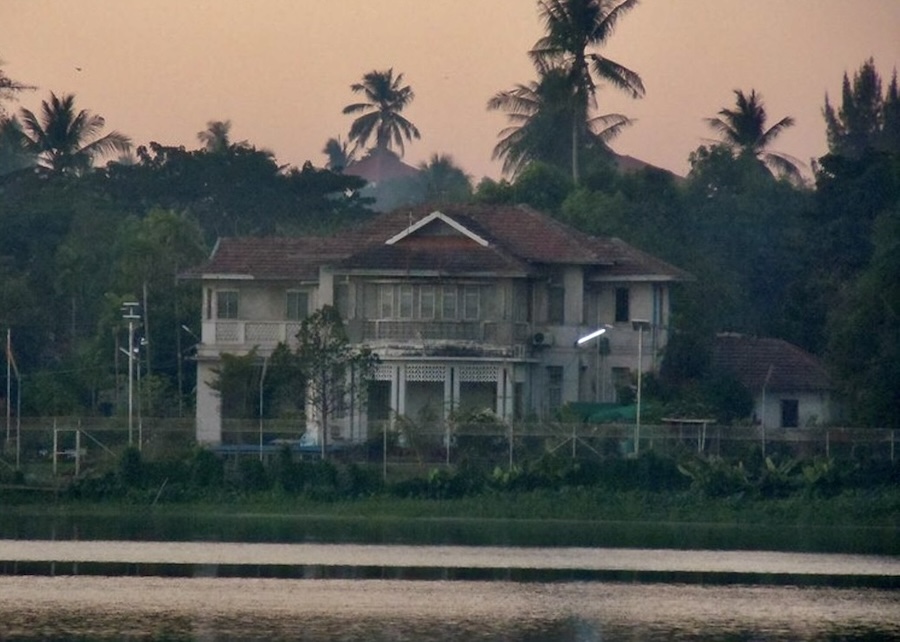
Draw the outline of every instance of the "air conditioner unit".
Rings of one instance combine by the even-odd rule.
[[[532,335],[532,345],[536,347],[542,347],[549,346],[553,345],[554,341],[554,337],[552,334],[543,332],[537,332]]]

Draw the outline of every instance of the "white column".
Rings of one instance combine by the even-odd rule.
[[[197,371],[196,416],[196,439],[199,444],[208,445],[217,445],[222,443],[222,437],[221,399],[218,392],[213,389],[210,384],[216,378],[212,364],[204,362],[197,362]]]

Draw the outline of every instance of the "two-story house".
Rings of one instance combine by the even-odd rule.
[[[365,407],[334,426],[336,439],[363,439],[369,422],[399,416],[415,417],[427,409],[437,418],[468,410],[490,410],[503,419],[550,417],[568,401],[614,401],[617,383],[629,382],[633,372],[654,370],[669,330],[670,284],[689,277],[684,272],[617,239],[587,236],[534,209],[521,206],[450,205],[382,214],[355,228],[325,238],[221,238],[208,261],[184,276],[202,281],[202,341],[197,350],[197,441],[213,445],[222,441],[221,399],[212,384],[223,353],[246,354],[255,347],[261,360],[280,342],[292,342],[303,316],[330,303],[341,313],[352,342],[366,345],[380,357]],[[609,328],[600,339],[578,346],[577,339],[600,327]]]

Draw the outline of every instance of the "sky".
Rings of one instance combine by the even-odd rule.
[[[543,32],[535,0],[86,0],[0,0],[0,60],[8,77],[39,87],[6,108],[25,107],[37,111],[50,92],[76,94],[76,107],[105,117],[107,126],[131,137],[136,145],[152,142],[198,148],[197,134],[212,120],[230,120],[232,139],[272,151],[280,164],[325,166],[324,143],[330,137],[346,138],[353,117],[342,115],[342,108],[358,99],[349,88],[368,71],[394,68],[415,91],[415,99],[403,114],[419,128],[422,138],[407,145],[404,160],[416,166],[436,153],[449,154],[473,179],[501,177],[500,163],[491,159],[498,132],[507,125],[503,112],[487,112],[486,103],[493,94],[536,79],[527,52]],[[622,113],[637,121],[611,144],[616,151],[686,175],[689,153],[715,136],[703,120],[734,104],[734,89],[761,93],[771,124],[790,115],[797,123],[774,142],[773,149],[806,162],[827,152],[822,114],[826,93],[839,104],[843,74],[852,74],[871,56],[886,83],[900,63],[900,0],[644,0],[622,19],[601,53],[642,75],[647,95],[638,101],[602,85],[598,97],[600,113]]]

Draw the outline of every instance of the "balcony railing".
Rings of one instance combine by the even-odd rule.
[[[212,332],[213,340],[208,342],[206,330],[204,333],[204,342],[216,344],[258,346],[274,346],[280,342],[295,343],[295,337],[300,328],[300,322],[232,321],[220,321],[213,322]]]
[[[528,323],[480,321],[427,321],[380,320],[363,322],[361,326],[363,341],[387,341],[410,342],[451,341],[474,342],[502,345],[523,344],[530,338]],[[300,327],[300,322],[218,320],[204,324],[204,343],[216,345],[243,346],[274,346],[281,342],[293,344]]]
[[[368,341],[395,341],[419,343],[433,341],[457,341],[485,343],[499,345],[508,345],[524,343],[529,336],[527,323],[480,321],[427,321],[379,320],[365,322],[363,330],[363,340]]]

